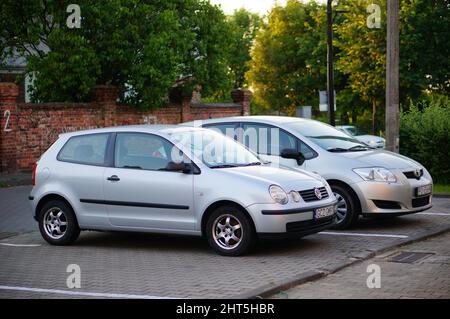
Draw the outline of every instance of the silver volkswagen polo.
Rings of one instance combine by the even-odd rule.
[[[327,182],[316,174],[305,172],[295,172],[266,165],[257,156],[232,139],[206,129],[175,126],[126,126],[63,134],[42,156],[35,166],[33,174],[33,188],[29,197],[41,234],[46,241],[55,245],[66,245],[75,241],[81,230],[112,230],[204,235],[214,250],[223,255],[240,255],[249,250],[258,237],[289,236],[303,236],[329,228],[335,223],[336,199]]]
[[[337,220],[336,228],[347,228],[352,226],[360,214],[367,216],[391,216],[415,213],[431,208],[433,181],[429,173],[423,165],[407,157],[391,152],[373,148],[327,124],[313,120],[279,116],[245,116],[241,117],[222,118],[186,123],[185,126],[198,126],[213,129],[232,137],[244,144],[265,160],[271,161],[279,166],[283,165],[296,169],[306,170],[320,174],[328,181],[338,201]]]

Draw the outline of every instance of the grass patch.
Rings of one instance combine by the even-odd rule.
[[[443,194],[450,195],[450,184],[435,184],[433,187],[433,192],[436,194]]]

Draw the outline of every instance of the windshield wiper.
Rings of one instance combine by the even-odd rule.
[[[327,149],[327,151],[332,152],[347,152],[348,150],[349,149],[341,148],[329,148],[331,149]]]
[[[209,167],[213,169],[220,168],[230,168],[237,167],[240,165],[232,164],[220,164],[218,165],[214,165]]]
[[[251,163],[240,165],[243,166],[255,166],[262,165],[262,163],[260,162],[251,162]]]
[[[373,148],[369,146],[357,145],[355,146],[354,146],[348,149],[348,151],[362,151],[370,149],[374,149]]]

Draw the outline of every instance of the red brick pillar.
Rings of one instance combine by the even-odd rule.
[[[181,102],[181,123],[189,121],[192,121],[194,118],[192,114],[191,105],[192,94],[187,96],[183,96]]]
[[[253,94],[250,90],[236,89],[238,90],[234,90],[230,93],[234,103],[239,103],[242,107],[242,113],[240,113],[244,116],[250,115],[250,105],[252,100]]]
[[[17,98],[19,94],[19,90],[17,85],[13,83],[0,82],[0,161],[0,172],[13,172],[17,171],[17,154],[18,150],[17,145],[18,128],[17,121],[18,113],[17,102]]]
[[[107,127],[114,126],[116,123],[116,113],[117,103],[116,103],[118,95],[117,94],[117,89],[115,86],[105,85],[99,85],[94,88],[95,102],[96,106],[102,109],[103,111],[104,122],[104,126]]]

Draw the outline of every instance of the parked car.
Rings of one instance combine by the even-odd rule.
[[[33,187],[29,198],[43,238],[52,245],[64,245],[72,243],[82,230],[136,231],[193,235],[204,235],[214,250],[223,255],[239,255],[249,250],[257,237],[290,236],[303,236],[321,231],[334,225],[337,200],[327,182],[317,174],[274,168],[261,162],[257,156],[235,141],[211,130],[173,126],[151,126],[147,125],[107,128],[64,134],[45,152],[35,166],[33,176]]]
[[[257,153],[263,159],[282,165],[297,169],[303,169],[320,174],[327,180],[338,200],[337,221],[336,228],[344,229],[353,225],[360,214],[367,216],[392,216],[419,212],[432,207],[432,193],[433,181],[428,171],[419,163],[407,157],[389,151],[374,149],[327,124],[313,120],[289,117],[269,116],[247,116],[212,119],[182,124],[189,126],[202,126],[206,128],[215,129],[223,134],[230,135]]]
[[[385,147],[385,139],[381,137],[373,135],[363,134],[361,134],[357,128],[358,127],[348,125],[344,125],[342,126],[336,126],[337,129],[341,131],[370,146],[374,148],[379,148],[384,149]]]

